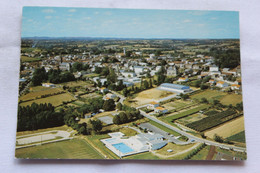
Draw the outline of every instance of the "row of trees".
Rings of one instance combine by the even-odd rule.
[[[31,104],[33,105],[24,107],[20,106],[18,108],[18,114],[17,131],[34,130],[40,129],[42,128],[46,128],[59,126],[64,124],[63,116],[61,112],[55,112],[54,109],[54,105],[53,107],[50,103],[48,104],[39,104],[33,103]]]
[[[44,82],[48,81],[52,83],[59,83],[71,81],[74,81],[75,79],[74,75],[70,72],[63,72],[63,73],[59,70],[54,70],[52,69],[47,72],[45,71],[44,67],[40,68],[35,69],[34,74],[33,72],[32,85],[36,86],[39,85],[40,85]]]
[[[122,124],[126,123],[139,119],[143,117],[138,110],[134,110],[130,111],[120,112],[117,116],[116,114],[113,118],[113,123],[116,124]]]

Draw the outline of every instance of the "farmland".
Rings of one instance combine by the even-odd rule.
[[[207,117],[207,116],[203,114],[197,113],[198,114],[194,114],[180,119],[178,119],[178,122],[185,125],[193,122],[198,121],[202,119]]]
[[[192,95],[191,98],[193,99],[202,100],[200,99],[205,98],[211,102],[214,100],[219,100],[223,98],[223,97],[227,95],[226,93],[220,91],[214,90],[205,90],[205,91]]]
[[[25,56],[21,56],[21,61],[24,62],[34,62],[42,60],[40,58],[36,58]]]
[[[172,116],[170,115],[163,119],[165,120],[169,123],[171,123],[171,122],[184,117],[191,115],[200,111],[201,110],[205,109],[209,106],[207,105],[203,105],[199,106],[195,108],[182,112],[178,114],[172,115]]]
[[[214,134],[216,134],[225,138],[229,137],[230,136],[234,135],[242,131],[244,131],[244,116],[240,117],[224,124],[220,126],[205,132],[205,135],[211,138],[215,137],[214,136]]]
[[[64,93],[62,94],[51,96],[44,98],[39,99],[31,101],[24,102],[19,105],[24,106],[30,105],[34,102],[38,104],[43,103],[50,103],[54,106],[57,106],[62,104],[64,100],[65,101],[70,101],[74,100],[74,97],[67,93]]]
[[[188,126],[188,127],[197,131],[201,132],[206,130],[217,126],[223,123],[240,116],[240,114],[235,114],[237,113],[233,110],[228,110],[224,111],[203,119],[186,125]]]
[[[234,106],[238,103],[242,102],[242,95],[234,94],[229,94],[225,96],[219,101],[223,104],[226,105],[232,104]]]
[[[246,140],[245,135],[245,131],[242,131],[238,133],[231,136],[227,138],[227,140],[231,140],[232,141],[245,143],[245,138]]]
[[[96,151],[93,147],[84,140],[78,139],[73,139],[68,141],[63,141],[55,143],[48,144],[31,147],[27,148],[17,149],[15,154],[16,158],[28,158],[47,159],[45,158],[52,159],[58,158],[63,159],[101,159],[104,157]]]
[[[59,93],[63,92],[62,91],[61,89],[57,88],[47,88],[49,89],[37,91],[31,92],[27,94],[20,97],[20,100],[25,101],[34,99],[39,98],[41,98],[41,96],[48,95],[53,95]]]

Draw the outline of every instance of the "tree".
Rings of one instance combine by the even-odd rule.
[[[209,87],[207,85],[203,84],[201,84],[200,89],[203,90],[207,89]]]
[[[120,119],[118,115],[117,115],[113,117],[113,123],[116,124],[121,124],[121,123]]]
[[[209,103],[207,99],[204,97],[202,98],[201,99],[201,103]]]
[[[123,123],[129,122],[128,121],[127,116],[125,112],[120,112],[119,114],[120,122]]]
[[[98,133],[102,130],[103,126],[101,121],[99,120],[91,120],[90,122],[94,131]]]
[[[149,87],[149,85],[147,81],[146,80],[143,82],[144,88],[144,89],[148,89]]]
[[[119,103],[117,103],[116,107],[118,110],[122,110],[122,105],[119,101]]]
[[[44,68],[44,67],[40,68],[35,69],[34,73],[33,74],[32,81],[32,85],[34,86],[41,85],[43,81],[47,80],[48,77],[46,72]]]
[[[126,98],[128,94],[128,92],[127,88],[124,88],[123,90],[123,94]]]
[[[152,79],[150,79],[149,82],[149,87],[152,88],[153,86]]]
[[[214,136],[214,140],[217,142],[223,143],[224,141],[224,140],[220,135],[219,137],[216,133]]]
[[[108,101],[107,99],[104,103],[103,108],[105,111],[111,111],[115,109],[115,104],[114,100],[110,99]]]

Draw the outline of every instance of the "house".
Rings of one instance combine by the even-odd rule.
[[[155,102],[155,101],[151,102],[147,105],[148,110],[149,109],[156,109],[154,108],[159,107],[159,103]]]
[[[211,79],[210,78],[209,83],[213,85],[214,84],[217,82],[213,79]]]
[[[103,87],[99,89],[101,90],[100,91],[103,93],[108,92],[108,89],[104,87]]]
[[[127,87],[133,86],[134,84],[135,83],[123,81],[123,85],[125,85]]]
[[[133,72],[121,72],[122,75],[127,78],[130,77],[136,77],[136,74]]]
[[[218,72],[219,70],[219,68],[218,67],[214,65],[215,66],[211,66],[209,69],[210,72]]]
[[[167,70],[167,76],[176,76],[177,74],[177,70],[175,66],[170,66]]]
[[[42,83],[42,86],[47,87],[55,87],[55,84],[49,83]]]
[[[189,79],[186,77],[181,77],[177,80],[180,82],[187,82]]]
[[[106,100],[113,99],[117,96],[116,95],[111,93],[107,93],[103,98],[103,100]]]
[[[162,107],[156,107],[154,111],[156,113],[167,113],[168,111],[168,110]]]
[[[139,66],[134,66],[134,72],[137,74],[139,74],[143,72],[144,68],[145,67]]]
[[[67,71],[65,70],[70,71],[71,64],[66,62],[62,62],[59,66],[59,69],[63,71]]]
[[[192,91],[189,86],[180,85],[176,84],[168,83],[164,83],[160,85],[157,89],[168,91],[172,92],[183,93],[187,93],[191,91]]]
[[[227,83],[223,81],[220,81],[216,83],[216,86],[222,88],[228,87],[228,83]]]
[[[232,90],[240,90],[241,88],[241,86],[237,84],[232,84],[231,87]]]

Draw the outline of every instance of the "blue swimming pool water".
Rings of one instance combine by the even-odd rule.
[[[127,153],[134,151],[134,150],[126,145],[127,144],[122,143],[118,143],[116,144],[112,144],[112,146],[113,146],[118,150],[124,154]]]

